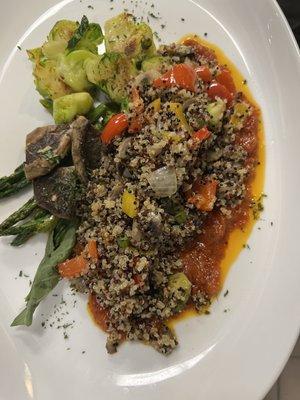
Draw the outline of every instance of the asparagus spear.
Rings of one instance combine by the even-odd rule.
[[[100,117],[102,117],[107,113],[108,109],[106,105],[107,104],[102,103],[100,104],[89,112],[87,116],[87,117],[91,123],[94,123],[98,121]]]
[[[25,219],[27,217],[38,207],[36,201],[32,198],[31,198],[20,208],[12,214],[5,220],[0,224],[0,235],[3,230],[4,230],[14,225],[18,222]]]
[[[25,228],[22,233],[20,233],[14,238],[10,244],[15,247],[23,245],[26,242],[36,233],[34,227],[32,228]],[[47,211],[40,208],[38,208],[34,211],[33,216],[33,220],[38,220],[42,218],[44,218],[50,214]],[[46,229],[46,226],[44,226],[44,229]]]
[[[21,164],[11,175],[0,178],[0,198],[8,197],[9,196],[19,191],[30,184],[30,183],[26,178],[24,170],[24,164]]]
[[[12,246],[17,247],[22,245],[28,241],[34,234],[34,232],[33,231],[29,229],[28,231],[24,230],[24,232],[19,234],[14,238],[10,244]]]
[[[50,230],[57,220],[53,215],[49,214],[46,216],[41,218],[35,219],[33,219],[21,225],[13,226],[9,227],[6,229],[0,232],[0,236],[8,236],[15,235],[24,234],[24,232],[28,232],[30,229],[33,233],[44,232]]]

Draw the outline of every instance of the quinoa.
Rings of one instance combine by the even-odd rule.
[[[90,239],[96,240],[100,258],[80,280],[80,286],[96,296],[99,306],[108,312],[107,333],[107,351],[112,354],[124,339],[145,341],[164,354],[168,354],[179,344],[174,334],[166,325],[167,320],[182,310],[178,305],[186,302],[183,291],[170,289],[170,277],[184,270],[179,253],[186,243],[200,233],[208,211],[198,209],[197,202],[189,201],[195,182],[217,182],[217,192],[212,206],[228,218],[232,209],[241,203],[245,196],[245,182],[250,171],[245,162],[247,154],[236,142],[235,128],[231,122],[235,104],[241,101],[241,96],[237,94],[231,107],[225,109],[219,121],[212,123],[212,117],[206,108],[211,101],[207,94],[207,84],[198,78],[195,93],[178,87],[164,88],[154,88],[150,78],[142,72],[136,79],[128,84],[128,94],[136,86],[140,99],[138,110],[134,102],[130,103],[127,113],[129,122],[137,117],[142,118],[142,127],[133,134],[128,133],[116,138],[103,149],[100,166],[92,172],[85,195],[77,212],[82,222],[78,231],[79,242],[84,245]],[[219,67],[216,60],[199,56],[194,46],[173,45],[160,47],[159,54],[168,58],[169,67],[163,66],[160,74],[173,65],[179,63],[207,65],[214,77]],[[176,192],[170,196],[160,198],[150,184],[152,175],[162,168],[167,168],[176,174]],[[210,304],[210,297],[200,291],[193,292],[188,301],[201,311]],[[124,191],[135,196],[136,215],[132,218],[123,211],[122,200]],[[210,135],[205,141],[196,140],[191,133],[204,127],[209,125]],[[170,102],[181,104],[188,125],[184,124],[170,106]],[[155,110],[152,101],[159,98],[161,102],[160,110]]]

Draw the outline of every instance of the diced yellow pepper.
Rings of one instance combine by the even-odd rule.
[[[137,203],[136,196],[132,193],[131,193],[126,190],[124,190],[124,192],[122,196],[122,211],[131,218],[133,218],[137,216]]]
[[[231,117],[229,122],[233,127],[234,129],[239,130],[243,127],[244,122],[246,118],[250,113],[250,105],[244,102],[241,102],[234,105],[234,111]]]
[[[153,108],[154,112],[159,112],[161,108],[161,100],[162,99],[158,98],[154,100],[149,104],[149,107]]]
[[[169,140],[174,142],[177,143],[181,142],[183,139],[183,137],[179,135],[174,132],[168,131],[163,131],[162,130],[161,135],[165,140]]]
[[[180,122],[182,127],[189,132],[193,131],[192,130],[188,123],[184,114],[182,106],[180,103],[175,103],[171,102],[167,104],[169,105],[171,111],[174,112],[174,113]]]

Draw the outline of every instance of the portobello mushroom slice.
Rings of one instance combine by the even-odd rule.
[[[55,216],[65,219],[71,219],[76,216],[76,199],[77,177],[74,166],[68,167],[58,167],[49,174],[45,176],[37,178],[33,182],[34,196],[37,203],[40,207],[47,210]]]
[[[69,125],[51,125],[37,128],[26,136],[26,160],[24,168],[27,180],[32,180],[38,177],[46,175],[56,167],[65,156],[69,150],[71,145],[71,138]]]
[[[99,135],[98,131],[94,128],[92,126],[86,118],[80,115],[71,125],[72,145],[71,149],[73,161],[76,171],[80,179],[83,183],[87,183],[88,179],[88,172],[96,168],[100,165],[101,149],[101,142],[99,139]]]

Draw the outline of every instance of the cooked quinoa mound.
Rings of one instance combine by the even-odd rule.
[[[107,351],[112,354],[123,340],[139,340],[150,344],[161,353],[168,354],[177,346],[178,342],[174,334],[166,325],[167,320],[181,311],[186,305],[194,302],[197,307],[208,306],[210,299],[205,293],[195,292],[183,271],[180,253],[186,242],[201,233],[203,222],[210,211],[218,209],[227,217],[233,208],[241,203],[245,195],[245,183],[249,170],[245,162],[247,153],[236,142],[236,131],[242,128],[245,119],[253,111],[240,92],[235,94],[231,104],[219,98],[212,99],[207,95],[208,83],[197,76],[195,91],[190,91],[177,85],[170,87],[154,87],[153,82],[177,64],[185,64],[193,67],[206,65],[214,79],[221,70],[215,58],[199,54],[193,45],[173,45],[160,47],[159,54],[167,61],[158,67],[141,72],[129,82],[127,88],[129,103],[126,113],[130,128],[107,144],[103,144],[100,166],[92,172],[82,204],[78,212],[81,219],[81,224],[78,231],[79,241],[84,245],[90,239],[96,240],[100,257],[98,262],[91,265],[89,272],[78,280],[83,287],[96,296],[99,307],[105,309],[108,315],[107,330]],[[194,134],[207,128],[209,135],[203,139]],[[139,119],[138,129],[130,130],[131,123]],[[207,195],[207,183],[215,190]],[[132,96],[133,91],[139,95]]]

